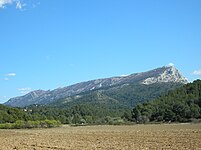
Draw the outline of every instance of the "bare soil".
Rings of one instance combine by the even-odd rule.
[[[13,149],[22,150],[84,150],[144,150],[186,150],[201,150],[201,124],[170,124],[166,125],[144,125],[122,126],[82,126],[76,127],[64,126],[60,128],[44,129],[31,129],[9,130],[0,130],[0,150],[15,150]]]

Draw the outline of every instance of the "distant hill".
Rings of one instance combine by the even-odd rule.
[[[174,66],[168,66],[159,68],[149,71],[140,73],[136,73],[126,76],[121,76],[102,79],[93,80],[79,83],[69,86],[63,88],[59,88],[51,91],[47,91],[39,90],[33,91],[23,96],[12,98],[4,104],[6,105],[16,107],[23,107],[35,104],[49,105],[54,106],[64,106],[68,107],[74,105],[83,103],[92,104],[102,104],[115,107],[118,105],[118,107],[131,107],[138,103],[155,98],[166,92],[170,89],[177,87],[188,82]]]
[[[201,80],[197,80],[192,83],[189,83],[177,89],[170,91],[165,95],[153,101],[148,102],[135,106],[132,112],[132,117],[134,121],[139,122],[160,121],[184,122],[191,121],[194,119],[201,119]]]

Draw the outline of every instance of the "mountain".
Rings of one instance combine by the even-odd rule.
[[[120,100],[119,98],[114,98],[115,96],[120,94],[123,98],[124,97],[123,92],[129,94],[130,92],[135,93],[135,97],[140,91],[136,91],[140,86],[141,91],[140,95],[142,96],[144,91],[154,85],[155,85],[161,88],[164,87],[168,87],[163,90],[157,96],[166,90],[172,85],[179,85],[187,83],[187,81],[181,74],[174,66],[166,66],[149,71],[140,73],[136,73],[126,76],[120,76],[108,78],[93,80],[79,83],[69,86],[63,88],[59,88],[51,91],[51,90],[46,91],[40,90],[33,91],[23,96],[12,98],[5,103],[5,105],[17,107],[21,107],[28,106],[34,104],[41,104],[45,105],[52,104],[59,104],[59,101],[61,104],[65,103],[72,102],[78,99],[80,101],[87,101],[84,97],[92,95],[96,97],[91,100],[104,100],[108,102],[116,102]],[[153,94],[157,93],[157,89],[155,87],[149,95],[149,96]],[[130,100],[133,100],[134,97],[130,96]],[[125,97],[123,101],[127,101]],[[140,101],[141,98],[138,98],[138,101]],[[149,98],[147,96],[144,100]],[[134,89],[133,91],[133,87],[135,87]],[[112,97],[109,95],[113,95]],[[127,92],[124,91],[127,90]]]

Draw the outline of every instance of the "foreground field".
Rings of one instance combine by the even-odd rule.
[[[0,130],[0,150],[9,150],[13,149],[24,150],[49,150],[53,149],[57,150],[97,150],[101,149],[110,150],[127,150],[144,149],[148,150],[155,149],[164,150],[175,149],[182,150],[189,149],[196,150],[201,149],[201,124],[177,124],[173,125],[145,125],[123,126],[94,126],[74,127],[64,126],[61,128],[44,129],[18,130]]]

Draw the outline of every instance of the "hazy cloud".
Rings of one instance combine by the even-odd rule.
[[[39,4],[40,6],[40,2],[39,1],[31,4],[32,6],[32,8],[36,8]]]
[[[17,1],[16,4],[16,9],[22,9],[24,5],[25,7],[25,4],[22,4],[21,1]]]
[[[195,72],[194,70],[192,74],[195,75],[201,75],[201,70],[195,70]]]
[[[4,80],[7,81],[10,79],[6,77],[5,76]]]
[[[5,5],[10,4],[14,3],[13,2],[13,0],[0,0],[0,8],[5,8]]]
[[[8,77],[12,76],[16,76],[16,73],[7,73],[9,74],[4,75]]]
[[[0,8],[4,8],[8,5],[12,5],[12,4],[16,6],[16,9],[18,9],[22,10],[26,5],[23,0],[0,0]]]
[[[20,91],[21,94],[25,94],[29,93],[32,89],[28,87],[24,88],[19,88],[18,91]]]
[[[4,80],[6,81],[10,80],[10,77],[12,77],[16,76],[16,73],[10,73],[3,75],[5,76]]]

